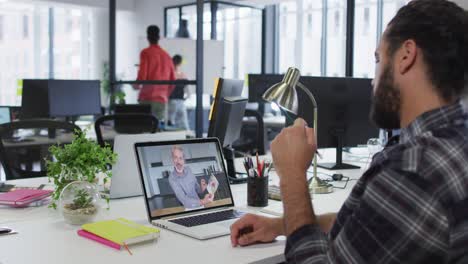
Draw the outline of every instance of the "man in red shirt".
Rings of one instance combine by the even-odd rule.
[[[141,51],[139,68],[137,80],[175,80],[175,73],[172,59],[165,50],[162,49],[158,44],[160,37],[160,29],[155,25],[150,25],[147,29],[147,38],[150,45]],[[167,104],[169,100],[169,96],[172,92],[175,86],[173,85],[148,85],[137,85],[133,87],[136,89],[140,89],[138,100],[140,104],[150,104],[152,108],[152,111],[159,120],[167,121]]]

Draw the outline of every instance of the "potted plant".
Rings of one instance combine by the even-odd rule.
[[[63,190],[60,196],[59,207],[66,222],[75,225],[80,225],[92,221],[97,214],[99,209],[100,196],[95,184],[90,183],[86,181],[74,181],[66,186]]]
[[[65,186],[75,181],[84,181],[93,184],[98,184],[98,174],[103,175],[103,183],[106,184],[111,176],[111,172],[108,167],[115,163],[117,155],[112,150],[109,146],[102,148],[96,142],[86,138],[84,131],[75,131],[75,135],[71,144],[67,144],[63,147],[58,145],[51,146],[49,150],[54,159],[46,161],[49,180],[55,184],[55,189],[52,195],[52,201],[49,207],[56,209],[59,198]],[[79,206],[84,204],[79,202],[86,201],[83,193],[75,193],[82,195],[76,197]],[[107,204],[109,203],[108,198],[106,198]]]

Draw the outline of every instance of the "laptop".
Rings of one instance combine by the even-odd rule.
[[[177,132],[165,132],[150,134],[125,134],[117,135],[114,140],[114,152],[118,154],[116,163],[112,168],[112,176],[110,188],[110,199],[133,197],[142,195],[141,183],[138,174],[137,162],[135,157],[135,153],[133,149],[136,142],[178,140],[185,139],[186,135],[184,131],[179,131]]]
[[[148,219],[153,225],[180,233],[201,240],[222,236],[230,234],[230,225],[245,213],[234,208],[234,202],[225,167],[220,144],[217,138],[205,138],[203,139],[195,139],[175,141],[136,143],[135,148],[147,212]]]

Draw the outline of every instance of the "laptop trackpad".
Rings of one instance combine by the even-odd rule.
[[[224,227],[230,228],[230,226],[238,219],[232,219],[234,220],[230,220],[219,222],[215,225],[218,225]]]

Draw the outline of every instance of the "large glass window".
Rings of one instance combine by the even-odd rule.
[[[261,73],[262,23],[262,10],[245,6],[231,5],[226,2],[221,2],[213,1],[204,5],[203,39],[207,40],[212,39],[211,29],[212,25],[212,6],[216,11],[216,21],[214,21],[216,28],[216,32],[213,32],[216,40],[222,40],[224,47],[224,72],[223,77],[230,78],[244,79],[248,73]],[[179,29],[179,10],[182,14],[181,20],[186,21],[189,38],[196,39],[196,4],[166,9],[166,37],[171,38],[176,37]]]
[[[91,8],[81,8],[64,5],[55,6],[47,3],[43,3],[11,1],[0,2],[0,60],[4,63],[0,64],[0,105],[19,105],[21,101],[21,95],[22,79],[36,78],[84,79],[99,78],[97,67],[93,66],[92,54],[96,54],[96,44],[92,32],[95,26],[95,14]],[[53,56],[49,55],[53,48]],[[49,46],[52,40],[53,47]],[[48,71],[53,68],[52,74]],[[53,31],[48,30],[53,27]]]
[[[354,77],[358,77],[373,78],[375,74],[375,64],[373,54],[380,38],[390,20],[394,17],[397,11],[409,1],[405,0],[386,0],[382,1],[372,0],[356,0],[355,16],[354,45]],[[379,10],[381,10],[381,14],[379,16]],[[382,28],[377,28],[379,24]]]
[[[372,78],[375,70],[375,65],[373,53],[374,53],[377,43],[377,0],[357,0],[355,8],[355,20],[354,43],[354,77]]]
[[[327,45],[326,60],[326,76],[340,77],[345,76],[346,54],[346,0],[328,0],[327,9],[327,30],[326,41]]]
[[[262,19],[260,10],[244,7],[237,8],[227,5],[219,4],[218,6],[216,27],[217,31],[217,40],[224,40],[224,48],[225,66],[224,77],[229,78],[233,78],[244,79],[247,74],[252,73],[259,73],[261,70],[261,43]]]
[[[90,64],[90,50],[93,46],[92,39],[88,37],[90,33],[90,26],[92,22],[92,13],[87,10],[83,10],[76,8],[64,8],[61,7],[53,9],[54,13],[54,78],[59,79],[86,79],[92,76],[92,68]]]
[[[278,34],[279,44],[279,72],[283,73],[290,67],[295,67],[301,70],[303,75],[326,76],[345,76],[346,20],[346,0],[295,0],[279,3],[279,30]]]
[[[3,61],[0,65],[0,105],[18,105],[21,101],[19,95],[21,91],[21,79],[28,78],[47,78],[49,66],[48,63],[49,52],[48,39],[48,8],[43,6],[29,3],[20,3],[19,2],[4,2],[0,4],[0,61]]]

